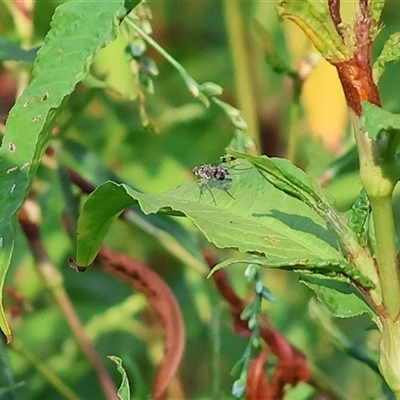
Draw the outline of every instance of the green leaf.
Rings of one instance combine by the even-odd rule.
[[[14,246],[14,231],[18,211],[24,200],[49,139],[55,117],[64,100],[74,89],[77,83],[85,77],[95,56],[100,49],[115,39],[117,27],[125,14],[123,0],[117,0],[102,2],[84,0],[80,1],[67,2],[58,7],[53,17],[50,30],[46,36],[43,46],[38,53],[34,66],[33,79],[22,95],[18,99],[7,120],[6,131],[0,150],[0,172],[1,176],[0,197],[0,285],[1,293]],[[11,333],[2,307],[0,313],[0,327],[10,341]]]
[[[351,52],[352,46],[355,42],[354,34],[350,31],[346,38],[348,43],[344,43],[342,38],[337,31],[332,21],[328,8],[328,2],[324,0],[281,0],[276,8],[279,17],[291,20],[299,26],[309,38],[317,49],[320,51],[324,58],[332,62],[343,62],[350,59],[352,56]]]
[[[364,189],[363,189],[356,199],[352,207],[351,211],[351,215],[349,219],[349,224],[352,229],[355,233],[361,245],[366,246],[367,242],[368,226],[368,221],[371,210],[369,199]]]
[[[221,96],[223,93],[223,88],[219,85],[213,82],[205,82],[199,85],[200,91],[206,95],[208,97],[217,96]]]
[[[377,162],[384,171],[382,175],[391,180],[393,186],[400,178],[400,170],[395,157],[398,145],[400,141],[400,115],[391,113],[380,108],[368,102],[362,102],[363,111],[361,121],[363,128],[369,136],[371,138],[376,140],[373,142],[374,150],[374,156]]]
[[[243,396],[245,392],[247,385],[246,378],[247,380],[247,376],[246,374],[242,374],[245,376],[241,376],[238,380],[237,379],[234,383],[232,387],[232,395],[237,398],[239,398]]]
[[[300,169],[292,164],[290,161],[282,158],[270,158],[266,156],[257,157],[235,151],[228,148],[228,153],[233,156],[244,158],[251,162],[261,173],[264,178],[278,189],[298,199],[306,204],[317,212],[324,219],[327,215],[327,211],[332,212],[328,202],[325,197],[322,189],[318,183]]]
[[[389,132],[393,131],[393,133],[398,135],[400,130],[400,114],[394,114],[379,107],[371,103],[367,102],[363,102],[362,105],[363,110],[361,118],[362,125],[364,129],[368,134],[370,138],[376,139],[381,132],[384,131]]]
[[[371,280],[361,274],[357,268],[350,264],[343,258],[339,259],[339,258],[330,260],[328,259],[299,259],[287,260],[284,262],[274,260],[270,258],[233,259],[227,260],[216,265],[209,274],[210,275],[219,270],[233,264],[246,264],[250,263],[264,267],[271,268],[277,268],[285,270],[291,270],[297,272],[316,273],[339,278],[345,276],[356,282],[366,289],[375,287]]]
[[[171,215],[186,216],[201,230],[208,240],[220,248],[235,248],[243,252],[259,254],[280,263],[296,260],[317,258],[323,260],[342,260],[342,256],[334,246],[337,242],[335,235],[327,229],[325,223],[314,211],[298,200],[287,195],[268,183],[252,165],[244,162],[232,168],[230,173],[231,179],[228,183],[211,180],[201,188],[197,183],[185,183],[176,189],[159,195],[152,195],[141,193],[125,185],[108,182],[101,186],[88,197],[78,222],[77,265],[86,266],[92,262],[109,228],[112,218],[128,206],[138,203],[145,214],[166,213]]]
[[[203,274],[208,272],[208,268],[203,260],[203,256],[198,246],[198,237],[192,229],[188,229],[183,224],[172,217],[165,215],[155,215],[145,216],[138,207],[130,209],[125,215],[126,221],[135,225],[156,239],[160,245],[164,246],[166,250],[188,265],[196,269]],[[97,186],[109,180],[123,183],[123,180],[112,171],[97,155],[81,144],[74,141],[63,139],[63,155],[67,157],[66,165],[72,168],[88,181]],[[70,203],[69,199],[65,198],[66,204]],[[59,164],[63,164],[63,160],[59,160]]]
[[[369,30],[369,34],[371,41],[372,43],[380,31],[381,30],[381,26],[379,24],[381,13],[385,3],[385,0],[369,0],[368,3],[368,9],[371,19],[370,27]]]
[[[119,373],[120,373],[122,377],[122,381],[117,394],[119,399],[122,400],[130,400],[130,390],[128,378],[125,370],[122,364],[122,359],[118,357],[114,356],[106,356],[117,365],[117,369]]]
[[[331,277],[314,274],[311,275],[301,274],[300,281],[311,289],[316,293],[318,300],[322,302],[330,311],[335,316],[343,318],[346,318],[359,315],[366,313],[371,316],[372,319],[376,320],[376,312],[367,302],[360,292],[352,285],[346,279],[340,280]]]
[[[387,63],[394,62],[398,62],[400,59],[400,32],[396,32],[389,37],[385,43],[380,54],[375,61],[373,65],[373,78],[375,83],[378,83],[380,78],[384,71]]]
[[[0,60],[6,61],[11,60],[15,61],[34,62],[38,48],[36,48],[29,50],[22,49],[19,45],[3,37],[0,37]]]

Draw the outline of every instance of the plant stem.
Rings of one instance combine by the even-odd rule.
[[[393,321],[398,316],[400,309],[400,299],[399,278],[397,256],[396,237],[391,200],[391,196],[380,198],[370,198],[371,205],[375,230],[376,244],[376,255],[379,266],[379,274],[381,282],[383,302],[390,317]]]
[[[299,119],[300,111],[300,106],[298,102],[294,99],[290,106],[289,119],[289,125],[288,140],[286,154],[286,158],[294,164],[296,165],[296,153],[298,145],[298,141],[299,137],[297,129],[296,123]]]
[[[380,370],[388,385],[395,394],[396,399],[400,400],[400,321],[399,317],[400,307],[400,286],[394,220],[391,200],[394,188],[398,180],[399,171],[397,167],[395,154],[385,151],[381,153],[376,141],[370,138],[364,131],[359,117],[351,111],[350,115],[358,146],[360,165],[360,174],[363,186],[370,200],[375,232],[375,250],[384,309],[379,310],[381,325],[380,329],[382,334],[380,346]]]
[[[357,142],[360,162],[360,174],[363,185],[370,201],[375,230],[376,252],[376,256],[383,300],[383,305],[393,322],[398,316],[400,311],[400,283],[399,279],[396,240],[396,235],[391,200],[394,187],[397,181],[396,174],[391,170],[395,169],[395,161],[393,161],[393,166],[388,162],[382,165],[377,164],[376,160],[377,156],[374,152],[373,141],[366,135],[361,125],[360,118],[350,111],[351,122],[353,126]]]
[[[32,203],[29,205],[33,206],[28,210],[27,203],[27,199],[20,213],[20,222],[36,262],[37,269],[43,280],[47,288],[50,290],[72,331],[83,352],[97,374],[104,393],[109,400],[117,400],[117,390],[93,345],[87,336],[83,326],[65,290],[63,283],[63,277],[59,271],[53,264],[43,244],[40,229],[33,220],[31,208],[36,206]]]
[[[224,8],[225,22],[233,60],[238,103],[238,108],[242,111],[248,126],[247,133],[253,138],[259,153],[261,150],[261,145],[259,133],[260,131],[257,113],[257,105],[255,100],[254,85],[252,77],[254,75],[250,65],[250,57],[247,48],[245,31],[243,25],[243,13],[240,9],[240,2],[228,0],[223,1]]]
[[[67,386],[58,375],[55,374],[46,364],[41,361],[37,359],[38,358],[22,345],[15,337],[11,345],[12,349],[17,353],[23,358],[33,365],[36,370],[40,372],[51,385],[64,397],[69,400],[78,400],[81,398]]]

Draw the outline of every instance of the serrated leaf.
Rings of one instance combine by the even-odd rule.
[[[65,3],[58,7],[53,17],[50,30],[46,36],[44,43],[38,54],[35,62],[32,80],[11,111],[7,120],[6,131],[0,150],[0,171],[2,184],[0,188],[0,288],[2,293],[6,272],[9,265],[14,245],[14,230],[17,213],[22,204],[47,144],[56,113],[65,97],[73,91],[76,84],[88,74],[89,68],[97,52],[115,38],[116,29],[126,12],[122,0],[103,2],[85,0]],[[0,313],[0,327],[10,341],[11,333],[2,307]]]
[[[325,193],[319,184],[313,179],[291,163],[289,160],[278,158],[270,158],[266,156],[257,157],[235,151],[228,149],[228,153],[232,156],[249,160],[258,170],[263,178],[272,184],[278,189],[298,199],[315,211],[321,218],[325,220],[329,227],[334,230],[343,245],[346,249],[349,255],[355,262],[359,270],[372,279],[376,285],[378,279],[371,255],[359,243],[355,234],[348,225],[346,217],[336,212],[326,197]]]
[[[361,121],[363,128],[370,138],[375,140],[370,144],[373,146],[374,156],[383,176],[389,185],[394,186],[400,178],[400,170],[396,158],[396,153],[398,145],[400,141],[400,115],[391,113],[367,102],[362,103],[363,112],[361,117]]]
[[[368,3],[368,8],[369,14],[371,18],[370,26],[369,30],[369,34],[371,42],[373,42],[380,30],[379,22],[383,7],[384,7],[385,1],[386,0],[369,0]]]
[[[358,269],[349,263],[342,257],[329,260],[330,259],[294,259],[285,261],[268,258],[234,259],[230,259],[222,262],[216,265],[209,274],[210,275],[219,270],[228,266],[239,263],[242,264],[252,263],[267,268],[276,268],[285,270],[289,270],[297,272],[319,273],[328,276],[341,278],[345,276],[356,282],[363,287],[367,289],[375,287],[374,286],[373,282],[368,278],[362,275]]]
[[[281,158],[270,158],[266,156],[262,156],[258,157],[228,149],[228,153],[233,156],[244,158],[251,162],[263,174],[261,175],[278,189],[292,196],[297,198],[312,208],[325,219],[328,209],[332,212],[330,209],[328,201],[325,197],[322,189],[318,183],[300,169],[292,164],[289,160]]]
[[[348,282],[321,275],[314,274],[312,275],[301,275],[300,281],[311,289],[316,293],[318,300],[322,302],[330,311],[335,316],[343,318],[346,318],[359,315],[366,313],[374,320],[376,321],[376,315],[375,311],[366,301],[359,291],[352,285]]]
[[[371,211],[371,207],[369,199],[364,189],[363,189],[356,199],[351,209],[351,214],[349,218],[349,224],[352,229],[355,233],[358,239],[360,244],[364,246],[367,244],[367,239],[368,219]]]
[[[349,43],[344,43],[342,38],[338,33],[332,21],[328,8],[328,3],[324,0],[304,0],[300,1],[296,0],[281,0],[277,6],[277,13],[280,18],[292,20],[301,28],[324,57],[331,62],[343,62],[350,59],[352,55],[350,50],[352,42],[355,42],[354,34],[349,34],[347,38]]]
[[[29,50],[22,49],[19,45],[14,42],[3,37],[0,37],[0,60],[5,61],[11,60],[14,61],[32,62],[35,60],[36,54],[39,48],[36,48]]]
[[[398,62],[400,59],[400,32],[396,32],[389,37],[385,43],[380,54],[375,61],[373,65],[373,78],[375,83],[378,83],[380,78],[384,71],[387,63],[394,62]]]
[[[121,374],[122,380],[122,381],[119,388],[117,393],[119,400],[130,400],[130,392],[129,381],[125,370],[122,364],[122,359],[118,357],[114,356],[106,356],[117,365],[117,369],[120,374]]]
[[[125,185],[108,182],[100,187],[88,197],[78,222],[77,265],[86,266],[92,262],[108,230],[110,219],[125,208],[138,202],[144,214],[161,213],[186,216],[201,230],[208,240],[220,248],[236,248],[242,252],[261,254],[278,262],[314,258],[333,260],[342,258],[337,249],[327,242],[333,243],[337,241],[332,231],[328,231],[322,219],[303,203],[276,189],[263,178],[253,166],[244,162],[236,171],[231,172],[232,179],[228,189],[219,182],[208,182],[208,188],[201,190],[197,183],[186,183],[174,190],[157,195],[152,195],[141,193]]]
[[[362,111],[361,121],[364,129],[368,134],[370,138],[376,139],[382,131],[391,132],[395,135],[400,135],[400,114],[394,114],[368,102],[362,102],[363,113]]]
[[[172,252],[178,258],[192,266],[202,273],[208,270],[202,258],[202,254],[197,243],[197,237],[192,230],[189,230],[175,219],[165,215],[155,215],[145,216],[138,207],[132,209],[125,215],[127,220],[135,225],[155,238],[160,244],[165,246],[166,250]],[[97,186],[108,180],[112,180],[121,183],[125,181],[116,175],[98,156],[98,155],[79,143],[64,139],[63,144],[64,151],[63,154],[68,156],[68,160],[67,165],[73,168],[83,177],[95,186]],[[172,240],[175,245],[170,245]]]

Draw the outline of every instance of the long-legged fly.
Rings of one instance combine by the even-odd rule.
[[[193,174],[199,179],[200,191],[200,197],[203,193],[205,188],[209,191],[212,197],[214,203],[216,206],[216,201],[211,189],[210,185],[213,181],[221,183],[221,187],[230,197],[235,199],[224,185],[231,182],[229,168],[214,164],[201,164],[203,165],[193,167]],[[236,158],[227,156],[225,157],[221,157],[221,163],[238,162]]]

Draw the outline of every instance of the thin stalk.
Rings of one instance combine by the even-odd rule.
[[[255,100],[256,96],[254,92],[254,83],[252,77],[254,75],[250,63],[248,48],[245,31],[243,24],[243,14],[240,9],[241,2],[227,0],[223,0],[226,29],[233,60],[238,107],[242,111],[248,126],[247,133],[253,138],[259,153],[261,149],[261,142],[259,134],[260,130],[257,112],[257,105]]]
[[[212,316],[210,333],[210,337],[212,345],[212,357],[211,361],[212,379],[212,389],[211,400],[217,400],[221,398],[220,384],[221,382],[220,370],[221,356],[221,315],[222,311],[220,303],[212,310]]]
[[[350,112],[350,116],[356,139],[359,153],[360,165],[360,174],[363,185],[371,204],[371,208],[375,231],[376,254],[383,304],[392,321],[398,317],[400,310],[400,282],[399,278],[396,242],[397,241],[391,200],[396,180],[392,170],[395,166],[395,160],[392,167],[389,163],[383,165],[377,164],[375,160],[376,156],[374,153],[373,142],[365,133],[359,118],[354,112]]]
[[[66,385],[64,383],[59,376],[52,371],[48,366],[48,365],[39,360],[36,356],[23,346],[15,337],[11,345],[12,349],[31,364],[32,364],[35,369],[44,376],[47,381],[64,397],[69,400],[80,400],[80,397]]]
[[[298,142],[299,135],[298,134],[297,128],[295,124],[299,119],[300,110],[300,106],[298,102],[294,99],[291,105],[290,104],[289,121],[288,143],[287,145],[286,158],[296,165],[296,153]]]
[[[62,275],[56,267],[51,261],[42,241],[41,233],[39,227],[32,220],[31,216],[32,212],[29,212],[26,201],[21,211],[19,220],[22,228],[28,240],[29,245],[36,262],[37,269],[47,287],[54,297],[58,306],[62,312],[74,335],[82,351],[96,372],[106,398],[110,400],[118,400],[116,388],[93,345],[87,336],[84,328],[65,290]]]
[[[378,261],[379,269],[379,274],[381,283],[383,302],[392,320],[399,316],[400,308],[400,293],[396,238],[391,198],[391,196],[380,198],[370,198],[375,231],[376,243],[376,257]]]
[[[335,400],[348,400],[348,396],[344,393],[342,388],[334,383],[330,376],[327,375],[310,362],[308,362],[311,372],[311,378],[309,383],[317,389],[322,398],[324,398],[324,394],[328,399]]]
[[[218,97],[222,92],[222,88],[218,87],[218,85],[208,82],[208,89],[206,89],[201,85],[191,76],[188,73],[178,61],[176,60],[167,52],[150,36],[138,25],[130,19],[126,17],[125,21],[140,34],[141,37],[166,59],[178,72],[181,76],[191,94],[200,101],[207,107],[209,107],[211,102],[218,106],[224,113],[236,130],[237,129],[242,130],[247,129],[248,125],[239,110],[218,98]],[[213,87],[210,93],[210,86]]]
[[[184,80],[188,86],[193,95],[198,97],[200,92],[198,83],[193,79],[178,61],[174,58],[165,50],[150,36],[137,24],[133,21],[128,18],[124,20],[135,29],[145,41],[149,44],[171,64],[178,72]]]

